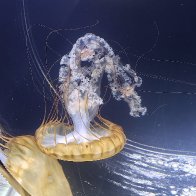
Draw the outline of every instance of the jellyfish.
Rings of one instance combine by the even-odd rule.
[[[18,195],[25,196],[29,196],[29,195],[15,179],[11,175],[3,166],[4,165],[0,165],[0,195],[5,196],[3,195],[7,195],[20,196]]]
[[[120,152],[124,147],[126,140],[122,127],[103,118],[99,113],[99,108],[103,103],[103,98],[100,97],[101,91],[101,82],[104,74],[106,74],[113,97],[117,100],[123,100],[128,103],[130,110],[130,115],[134,117],[138,117],[145,114],[146,108],[141,106],[141,99],[134,89],[142,84],[142,79],[138,77],[135,71],[131,69],[129,64],[123,65],[118,55],[115,55],[112,49],[104,39],[91,33],[89,33],[79,38],[73,46],[69,54],[64,55],[61,59],[60,64],[61,66],[59,72],[59,99],[61,100],[62,106],[67,113],[59,119],[51,118],[53,119],[44,120],[40,127],[36,131],[36,141],[41,150],[47,154],[62,160],[74,161],[78,162],[87,161],[91,161],[103,159],[110,157]]]
[[[14,137],[8,137],[1,133],[1,144],[0,159],[2,164],[0,169],[0,173],[3,177],[13,188],[18,193],[23,196],[31,195],[34,196],[47,196],[62,195],[73,196],[68,182],[64,174],[61,166],[56,159],[52,158],[45,154],[41,152],[36,143],[34,136],[27,135]]]

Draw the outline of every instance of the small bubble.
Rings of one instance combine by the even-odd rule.
[[[176,195],[177,193],[177,191],[173,190],[171,192],[172,195]]]

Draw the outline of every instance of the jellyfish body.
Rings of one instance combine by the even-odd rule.
[[[99,124],[96,128],[95,125],[89,132],[89,134],[83,135],[79,133],[75,137],[75,141],[68,142],[67,138],[72,137],[70,135],[66,138],[65,132],[71,132],[67,134],[71,134],[75,128],[71,126],[67,126],[63,123],[58,121],[52,121],[42,125],[36,132],[36,137],[37,143],[40,149],[45,153],[58,159],[77,162],[89,161],[93,161],[108,158],[116,154],[121,151],[125,144],[126,138],[121,127],[105,119],[101,121],[105,123],[102,128]],[[83,142],[77,143],[78,137],[84,137],[85,141]],[[88,140],[89,137],[92,140]]]
[[[64,175],[62,168],[58,161],[41,152],[37,146],[35,140],[34,136],[20,136],[7,139],[5,144],[4,150],[1,150],[1,160],[5,168],[0,171],[0,172],[17,191],[22,195],[42,196],[65,195],[71,196],[72,195],[70,187],[68,182]]]
[[[6,169],[6,168],[3,167],[3,165],[0,165],[0,195],[3,196],[8,196],[6,195],[13,196],[30,196],[22,187],[11,175]]]
[[[72,120],[72,125],[68,122],[64,123],[63,120],[50,120],[41,125],[36,132],[36,140],[39,146],[44,152],[48,154],[64,160],[79,161],[90,161],[102,159],[112,156],[121,151],[126,141],[126,138],[121,127],[103,118],[98,115],[99,106],[103,104],[103,100],[100,96],[101,86],[101,81],[104,73],[106,73],[112,93],[115,99],[119,100],[124,99],[129,105],[131,115],[137,117],[141,114],[144,115],[146,111],[146,107],[141,107],[141,100],[135,91],[135,87],[139,87],[142,83],[141,78],[137,76],[135,72],[127,65],[123,66],[119,57],[115,55],[112,49],[104,39],[89,33],[77,40],[69,54],[62,57],[60,64],[59,79],[60,84],[59,89],[62,103]]]

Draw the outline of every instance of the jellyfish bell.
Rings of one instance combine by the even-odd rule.
[[[121,151],[125,143],[126,138],[121,127],[105,119],[101,121],[105,123],[105,127],[101,127],[100,125],[94,126],[89,133],[82,133],[75,131],[74,133],[74,126],[70,126],[63,123],[62,122],[52,121],[42,125],[36,132],[36,140],[40,149],[45,153],[56,158],[63,160],[78,162],[88,161],[92,161],[104,159],[112,156],[116,154]],[[64,134],[67,132],[67,135]]]
[[[0,165],[0,195],[3,196],[9,195],[16,196],[20,196],[18,195],[25,196],[30,196],[22,187],[11,175],[6,169],[6,168],[2,166],[4,165]]]
[[[122,150],[127,140],[121,127],[103,118],[98,114],[100,105],[103,104],[103,100],[100,96],[101,88],[101,81],[104,73],[106,73],[111,90],[114,98],[118,100],[124,99],[128,104],[130,108],[130,115],[137,117],[145,114],[146,108],[141,106],[141,100],[135,91],[135,88],[140,86],[142,82],[140,76],[139,78],[129,65],[122,65],[119,57],[115,55],[112,49],[105,40],[93,34],[89,33],[77,40],[69,54],[63,56],[60,63],[61,67],[59,73],[59,84],[60,98],[63,106],[66,110],[72,122],[62,120],[50,120],[43,122],[36,132],[36,140],[38,145],[42,151],[59,159],[74,161],[91,161],[108,158],[116,154]]]
[[[71,196],[72,194],[68,181],[65,177],[61,166],[56,159],[54,159],[43,153],[40,150],[36,144],[35,139],[33,136],[6,137],[1,134],[1,148],[0,158],[4,168],[0,170],[0,172],[17,191],[22,195],[42,196],[43,195],[47,196],[60,195],[66,195]],[[25,190],[25,194],[23,193]]]

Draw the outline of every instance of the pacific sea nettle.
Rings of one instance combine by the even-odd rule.
[[[141,106],[141,100],[135,91],[135,87],[139,87],[142,82],[141,78],[136,75],[135,71],[131,69],[129,64],[123,65],[120,61],[119,56],[115,55],[112,49],[105,40],[93,34],[89,33],[77,40],[69,54],[63,56],[60,63],[59,80],[60,84],[59,86],[60,98],[63,106],[67,112],[72,122],[64,120],[67,118],[65,118],[58,120],[48,120],[43,122],[36,132],[36,141],[41,150],[47,154],[55,157],[59,159],[79,162],[82,161],[91,161],[103,159],[113,156],[123,149],[126,139],[126,138],[121,127],[101,117],[98,113],[100,104],[103,104],[103,100],[100,96],[101,86],[101,82],[104,72],[107,76],[108,82],[113,96],[117,101],[122,99],[127,102],[130,108],[130,115],[136,117],[145,114],[146,108]]]
[[[7,136],[1,132],[3,131],[0,126],[0,147],[0,159],[1,163],[0,168],[0,194],[3,195],[39,196],[52,196],[57,195],[62,196],[66,195],[69,196],[73,196],[68,182],[64,174],[62,167],[57,160],[43,153],[38,147],[33,136],[28,135],[22,136],[13,137]]]

